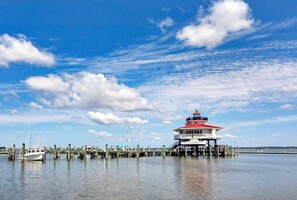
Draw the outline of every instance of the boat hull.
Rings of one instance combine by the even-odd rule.
[[[33,161],[44,161],[46,159],[46,155],[44,154],[28,154],[26,155],[25,153],[24,160]]]
[[[46,160],[46,154],[25,154],[24,156],[24,160],[31,161],[42,161]]]

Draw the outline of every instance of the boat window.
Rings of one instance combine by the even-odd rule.
[[[31,150],[29,150],[29,153],[31,153]]]
[[[36,150],[36,152],[41,152],[38,150]]]
[[[35,153],[35,150],[32,150],[32,153]]]
[[[44,150],[41,150],[41,152],[44,152]]]

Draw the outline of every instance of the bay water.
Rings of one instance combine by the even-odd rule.
[[[227,158],[216,158],[166,157],[143,157],[139,159],[131,158],[88,160],[80,160],[74,159],[69,162],[64,158],[55,161],[48,155],[46,162],[33,162],[7,161],[5,156],[0,157],[0,200],[21,199],[91,199],[242,199],[270,199],[297,199],[297,155],[256,155],[248,154]]]

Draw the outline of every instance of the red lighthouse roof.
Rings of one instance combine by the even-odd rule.
[[[190,129],[201,128],[205,128],[218,129],[222,129],[222,127],[210,125],[204,124],[186,124],[185,126],[178,128],[181,129]]]
[[[190,117],[186,119],[186,123],[185,126],[179,128],[175,130],[188,129],[218,129],[218,130],[222,129],[222,127],[211,125],[205,124],[208,120],[208,118],[206,117],[202,117],[198,111],[197,110],[193,113],[193,117]]]

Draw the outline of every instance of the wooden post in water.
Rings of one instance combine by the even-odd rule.
[[[139,145],[137,145],[136,152],[136,158],[139,159],[139,153],[140,155],[139,149]]]
[[[13,144],[12,153],[12,159],[15,160],[15,156],[16,152],[15,148],[15,144]]]
[[[166,152],[165,145],[163,145],[162,151],[162,155],[164,159],[166,156]]]
[[[119,150],[119,145],[117,145],[117,158],[119,158],[119,152],[120,148]]]
[[[105,155],[105,159],[108,160],[108,144],[106,144],[106,150]]]
[[[219,155],[219,146],[216,145],[215,148],[215,153],[216,151],[215,156],[218,157]]]
[[[237,145],[237,156],[239,156],[239,147]]]
[[[184,153],[185,155],[183,156],[187,157],[187,147],[188,146],[184,145]]]
[[[193,148],[193,156],[196,157],[197,157],[197,146],[193,146],[194,150]]]
[[[53,154],[54,154],[53,157],[54,155],[54,160],[58,159],[57,158],[57,152],[56,145],[54,145]]]
[[[21,160],[24,161],[25,149],[25,143],[22,143],[21,156]]]
[[[206,155],[206,146],[203,146],[203,157],[207,156]]]
[[[66,156],[68,161],[70,161],[71,157],[71,144],[69,144],[68,147],[67,152],[67,156]]]

